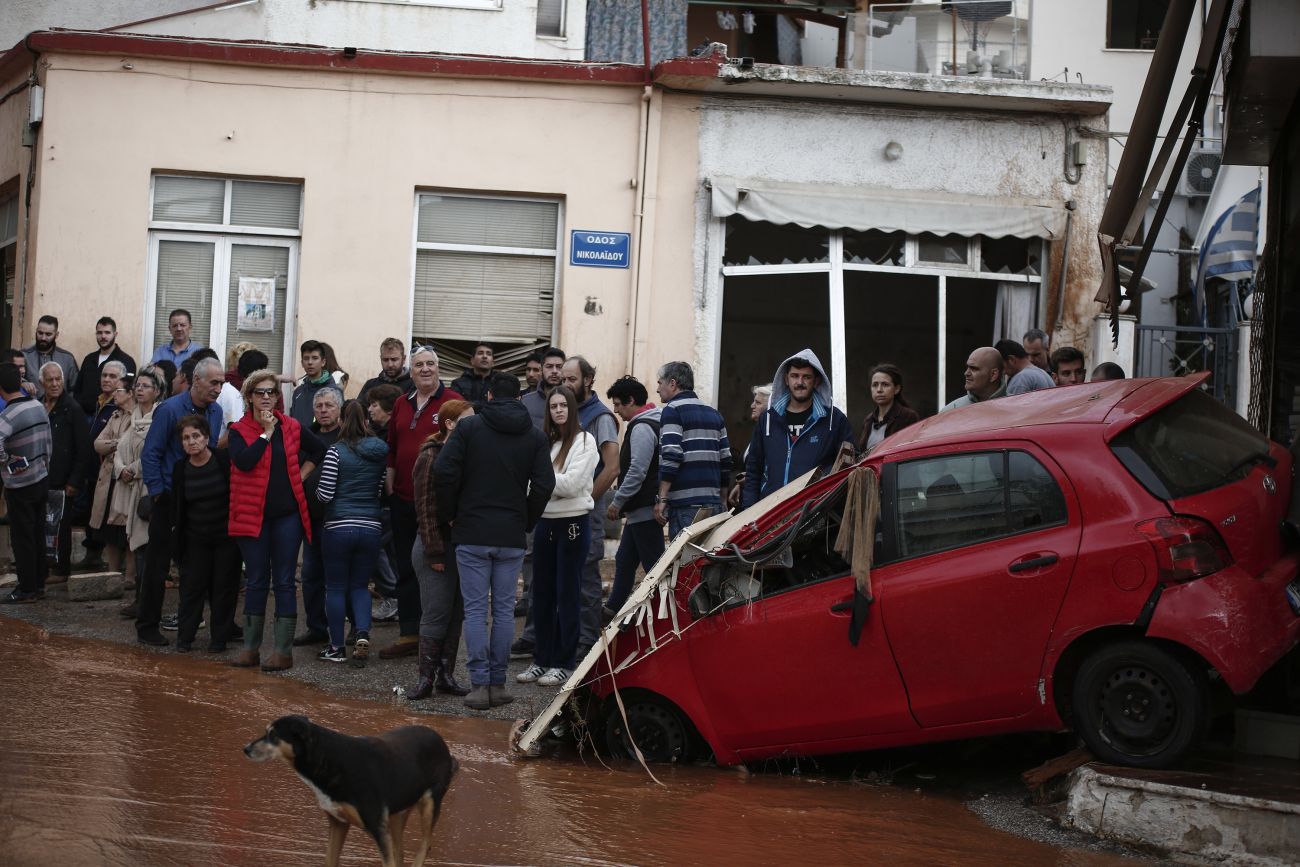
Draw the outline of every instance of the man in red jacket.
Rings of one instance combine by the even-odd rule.
[[[386,489],[390,497],[391,519],[398,577],[397,586],[399,637],[395,643],[380,650],[380,658],[387,659],[416,654],[418,647],[418,633],[421,611],[418,583],[411,562],[411,551],[418,532],[412,477],[413,468],[421,446],[428,437],[440,431],[439,410],[447,400],[464,399],[459,393],[443,386],[439,379],[438,356],[431,347],[416,345],[411,349],[410,370],[415,390],[397,399],[388,426],[388,444]]]

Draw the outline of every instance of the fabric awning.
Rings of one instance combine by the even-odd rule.
[[[896,231],[974,236],[1062,239],[1066,223],[1065,206],[1008,197],[984,197],[945,193],[878,188],[791,183],[716,177],[710,179],[713,216],[726,217],[736,214],[750,220],[807,227],[820,226],[837,229]]]

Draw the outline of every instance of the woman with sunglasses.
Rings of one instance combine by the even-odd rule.
[[[422,613],[418,581],[412,564],[411,553],[419,530],[414,500],[413,469],[421,447],[427,439],[441,431],[440,414],[443,404],[449,400],[464,400],[460,394],[442,385],[439,378],[438,356],[431,347],[416,345],[411,349],[410,372],[416,389],[396,400],[388,426],[388,445],[386,489],[390,497],[392,531],[396,560],[399,637],[395,643],[379,650],[380,659],[391,659],[418,653],[419,627]]]
[[[292,649],[297,617],[295,575],[299,549],[304,539],[311,540],[311,522],[302,481],[323,458],[324,450],[321,440],[275,407],[278,390],[277,375],[267,369],[247,375],[242,389],[247,413],[229,429],[228,444],[231,466],[229,536],[237,541],[246,568],[244,649],[233,664],[244,668],[260,665],[263,671],[278,671],[293,667]],[[268,661],[262,664],[260,655],[268,593],[273,588],[275,600],[274,651]]]

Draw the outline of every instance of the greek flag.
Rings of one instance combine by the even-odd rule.
[[[1251,279],[1255,274],[1261,192],[1260,186],[1256,186],[1216,216],[1207,211],[1206,220],[1214,219],[1200,249],[1195,292],[1195,300],[1203,325],[1208,321],[1205,287],[1206,281],[1214,278],[1230,281]]]

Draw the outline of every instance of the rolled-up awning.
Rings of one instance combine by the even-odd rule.
[[[975,236],[1062,239],[1066,223],[1065,205],[1008,197],[989,197],[923,191],[778,182],[716,177],[710,179],[713,216],[726,217],[737,214],[749,220],[813,227],[839,228]]]

